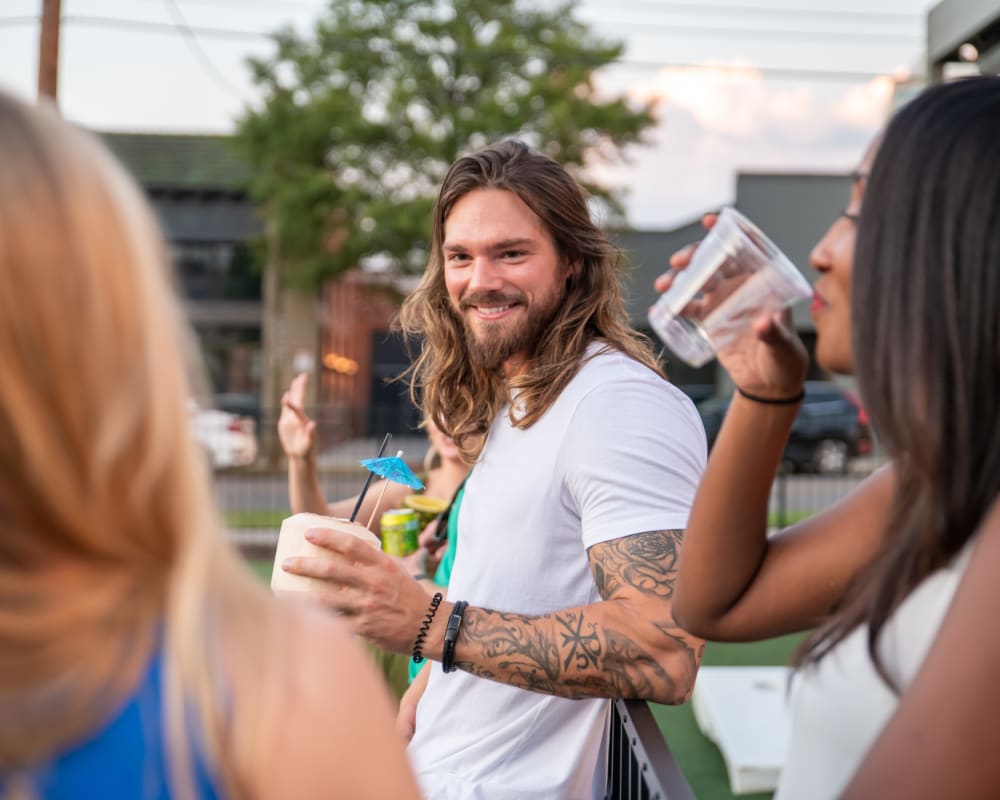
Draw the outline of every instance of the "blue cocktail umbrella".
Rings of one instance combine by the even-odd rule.
[[[402,459],[403,451],[399,450],[395,457],[390,457],[362,460],[361,463],[370,471],[370,475],[377,474],[386,479],[372,512],[371,516],[366,526],[370,530],[383,498],[389,482],[395,482],[417,490],[423,488],[423,483],[412,472]]]
[[[360,463],[373,473],[393,482],[405,485],[415,490],[424,488],[422,481],[417,477],[403,460],[398,456],[362,460]]]

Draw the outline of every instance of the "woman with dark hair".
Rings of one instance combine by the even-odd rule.
[[[1000,629],[983,621],[1000,599],[995,579],[1000,558],[1000,402],[1000,78],[982,77],[930,88],[894,116],[881,143],[873,145],[856,177],[850,205],[810,255],[818,273],[813,309],[817,330],[817,359],[829,370],[856,374],[866,407],[891,462],[836,506],[769,538],[766,534],[769,491],[802,394],[806,352],[785,318],[761,319],[743,342],[718,356],[738,387],[694,504],[685,541],[673,611],[681,626],[708,639],[742,641],[813,629],[801,652],[793,685],[790,747],[777,797],[1000,797],[1000,728],[995,722],[1000,703],[994,688],[1000,669]],[[674,267],[685,266],[689,253],[676,254]]]

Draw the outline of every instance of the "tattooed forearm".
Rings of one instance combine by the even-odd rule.
[[[462,627],[464,644],[469,645],[474,658],[457,662],[458,666],[482,677],[497,679],[525,689],[569,697],[599,696],[652,698],[659,695],[664,686],[673,688],[673,680],[652,654],[627,633],[596,623],[584,608],[537,617],[509,614],[481,609],[469,609]]]
[[[568,697],[595,696],[652,699],[661,702],[681,702],[689,695],[700,658],[700,641],[673,625],[670,607],[681,531],[638,534],[592,547],[589,554],[596,583],[605,602],[539,616],[514,614],[469,607],[458,640],[456,666],[477,675],[534,691]]]

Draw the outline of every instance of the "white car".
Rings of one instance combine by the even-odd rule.
[[[251,465],[256,458],[258,449],[254,419],[215,409],[204,409],[191,400],[188,405],[192,436],[198,443],[206,454],[213,469]]]

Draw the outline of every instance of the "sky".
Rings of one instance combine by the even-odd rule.
[[[849,172],[889,112],[894,78],[922,72],[926,13],[936,0],[882,0],[876,5],[864,0],[580,0],[576,14],[599,34],[626,43],[624,59],[595,76],[602,93],[656,101],[657,124],[643,145],[629,148],[624,163],[594,164],[594,176],[622,190],[628,221],[639,229],[666,229],[695,219],[701,212],[733,201],[736,172]],[[324,0],[62,0],[59,96],[66,118],[98,130],[162,132],[226,132],[254,96],[245,62],[247,56],[268,54],[271,46],[264,33],[289,25],[306,32],[325,7]],[[37,86],[38,16],[43,0],[0,0],[0,87],[32,100]]]

